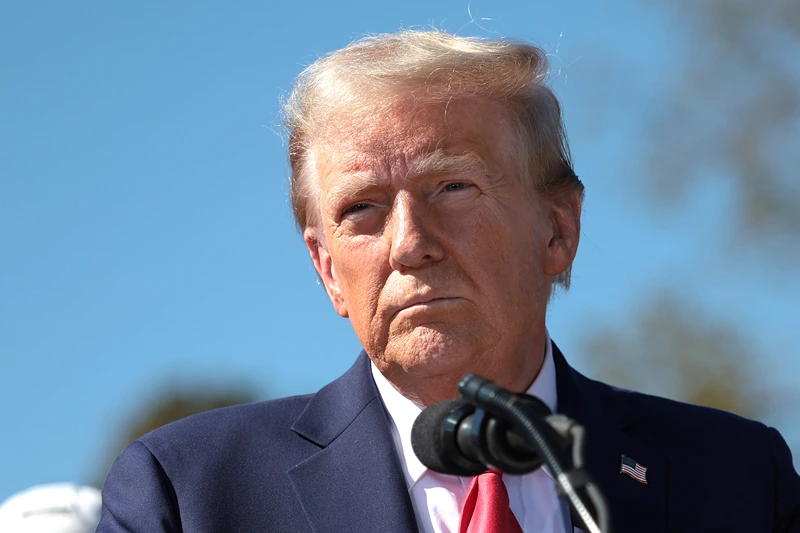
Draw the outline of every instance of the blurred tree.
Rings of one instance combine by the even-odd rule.
[[[800,3],[794,0],[677,0],[663,3],[665,8],[673,11],[674,30],[685,35],[686,47],[676,50],[678,70],[668,75],[663,94],[655,95],[652,115],[645,126],[649,133],[648,171],[658,199],[679,200],[696,183],[708,177],[729,179],[738,205],[734,212],[736,233],[758,238],[745,240],[762,245],[776,244],[784,258],[800,253],[798,245],[782,246],[783,242],[795,243],[800,231],[800,101]]]
[[[145,406],[141,407],[137,414],[121,425],[120,433],[115,438],[92,481],[94,486],[101,487],[104,480],[113,461],[126,445],[153,430],[172,422],[204,411],[256,401],[256,395],[249,386],[229,386],[224,388],[216,386],[195,385],[191,387],[167,387]]]
[[[653,204],[681,208],[689,195],[706,180],[718,180],[713,186],[735,202],[724,214],[730,233],[719,238],[733,237],[738,245],[769,252],[770,265],[785,264],[789,276],[798,275],[793,266],[800,255],[800,178],[800,0],[660,0],[657,7],[671,12],[680,45],[671,50],[672,68],[663,68],[661,89],[652,94],[642,118],[644,147],[643,170],[632,175],[652,192]],[[737,325],[704,315],[698,308],[698,298],[679,299],[664,291],[643,302],[634,322],[623,326],[601,325],[583,339],[593,375],[620,386],[730,411],[751,418],[782,418],[781,406],[793,406],[800,398],[794,390],[776,387],[776,376],[763,363],[757,340],[743,338]],[[693,258],[698,263],[713,256]]]
[[[599,329],[587,336],[584,343],[584,353],[592,355],[586,359],[592,374],[605,381],[619,386],[725,410],[750,418],[761,418],[768,413],[773,415],[778,405],[792,405],[784,400],[787,393],[776,389],[772,380],[764,379],[763,360],[756,352],[753,343],[742,337],[736,328],[729,324],[709,318],[688,302],[680,301],[664,292],[657,295],[652,302],[646,302],[634,323],[623,329]]]

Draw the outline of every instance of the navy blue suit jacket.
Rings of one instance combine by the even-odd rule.
[[[315,394],[227,408],[193,416],[156,430],[128,446],[114,464],[103,487],[103,510],[98,532],[285,532],[417,532],[414,514],[385,411],[371,375],[368,357],[362,353],[350,371]],[[587,466],[609,501],[614,533],[717,532],[723,533],[800,532],[800,480],[792,465],[791,454],[777,430],[730,414],[618,389],[584,377],[569,366],[555,348],[559,410],[584,424],[587,430]],[[619,473],[623,453],[647,467],[647,485]]]

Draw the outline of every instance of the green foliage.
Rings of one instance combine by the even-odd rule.
[[[662,93],[657,95],[646,128],[649,133],[648,173],[657,200],[680,200],[695,184],[710,177],[727,179],[735,192],[736,205],[731,214],[736,235],[744,234],[758,238],[748,240],[759,246],[768,245],[793,262],[800,249],[793,244],[800,235],[800,192],[798,139],[800,135],[800,71],[797,67],[800,54],[800,3],[796,0],[681,0],[664,4],[665,8],[673,11],[674,31],[685,34],[687,46],[676,51],[678,70],[670,75]]]
[[[631,175],[653,193],[647,197],[653,206],[670,206],[681,210],[696,189],[710,179],[721,196],[733,201],[723,213],[725,230],[719,233],[718,240],[732,242],[734,251],[757,251],[764,260],[751,275],[769,284],[772,268],[786,266],[787,281],[797,280],[800,230],[800,153],[798,141],[800,134],[800,3],[796,0],[660,0],[657,6],[672,15],[676,46],[670,55],[672,63],[664,65],[661,85],[642,115],[643,145],[642,170]],[[697,308],[702,295],[679,299],[654,286],[654,298],[643,300],[633,323],[598,324],[583,342],[592,375],[620,386],[726,410],[751,418],[797,420],[792,408],[800,399],[796,390],[779,388],[762,352],[762,340],[743,337],[744,327],[704,314]],[[706,257],[693,257],[694,265],[723,258],[716,246],[709,246]]]

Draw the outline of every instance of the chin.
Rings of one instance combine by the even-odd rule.
[[[416,327],[411,331],[390,340],[384,353],[386,363],[399,365],[406,373],[419,377],[438,375],[458,374],[458,379],[464,374],[470,371],[471,364],[483,350],[478,345],[475,333],[469,334],[454,331],[450,326],[436,324]]]

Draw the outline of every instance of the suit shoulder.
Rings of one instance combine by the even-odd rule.
[[[246,497],[241,508],[231,514],[240,494],[249,494],[264,501],[294,502],[293,492],[287,477],[287,471],[320,449],[291,429],[294,422],[307,406],[311,396],[301,396],[222,408],[194,415],[167,425],[147,434],[128,446],[115,461],[104,487],[104,498],[116,502],[114,512],[143,524],[159,522],[153,527],[144,527],[136,531],[166,531],[162,526],[170,521],[179,524],[172,530],[212,531],[243,530],[242,525],[231,529],[227,521],[234,515],[242,520],[253,508]],[[162,513],[151,516],[149,511],[151,507]],[[130,496],[134,492],[143,496]]]
[[[165,425],[138,439],[156,454],[165,447],[172,448],[183,443],[192,444],[218,445],[228,441],[245,439],[253,435],[274,440],[290,431],[290,427],[314,395],[303,395],[225,407],[196,414]]]
[[[714,408],[696,405],[643,393],[604,385],[609,389],[609,393],[615,405],[628,416],[628,426],[633,429],[649,429],[662,443],[676,440],[693,442],[699,445],[715,442],[728,441],[728,446],[742,446],[747,448],[760,447],[768,447],[774,440],[772,434],[774,430],[762,423],[733,413]]]
[[[617,406],[628,413],[628,423],[625,429],[626,433],[673,458],[671,475],[676,486],[700,486],[701,480],[711,480],[714,484],[708,486],[708,490],[721,491],[719,480],[728,479],[729,472],[735,472],[735,479],[747,481],[729,486],[734,494],[742,494],[751,487],[759,493],[748,493],[750,509],[754,514],[758,498],[770,495],[765,512],[773,515],[778,531],[789,531],[789,524],[800,525],[800,479],[793,465],[792,454],[785,441],[777,430],[762,423],[724,411],[603,385]]]

